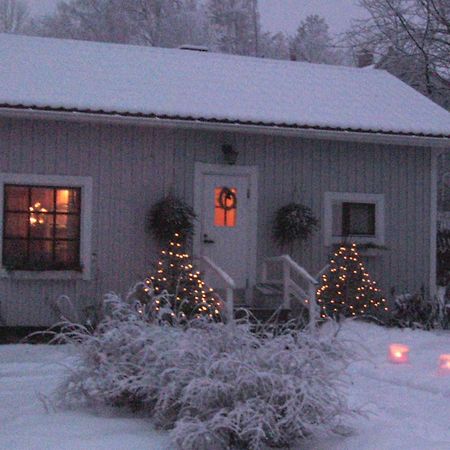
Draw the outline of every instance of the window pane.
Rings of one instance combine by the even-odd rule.
[[[34,213],[30,213],[30,238],[40,238],[53,239],[53,230],[54,218],[52,214]]]
[[[7,213],[5,219],[5,223],[4,236],[8,238],[15,237],[27,238],[28,234],[28,229],[29,213]]]
[[[28,211],[29,205],[29,188],[27,187],[19,186],[5,185],[6,210]]]
[[[31,202],[30,211],[41,212],[48,212],[54,210],[54,188],[42,188],[32,187],[31,190]]]
[[[55,263],[63,266],[70,267],[74,267],[79,265],[79,257],[78,255],[79,243],[75,241],[56,241],[55,246]]]
[[[14,270],[61,270],[80,267],[79,245],[80,233],[80,214],[81,188],[26,186],[20,186],[6,185],[5,190],[5,196],[4,200],[6,207],[4,213],[3,259],[5,266],[10,267]],[[67,243],[61,239],[68,239]]]
[[[3,242],[3,265],[8,268],[20,268],[26,263],[27,259],[27,241],[23,240],[13,240],[5,239]]]
[[[375,235],[375,204],[353,203],[343,203],[343,235],[362,235],[371,236]]]
[[[57,214],[56,217],[56,238],[65,239],[79,239],[79,223],[80,221],[79,216],[75,215]]]
[[[214,222],[215,226],[224,227],[235,227],[237,219],[237,188],[217,187],[215,189],[215,215]]]
[[[53,258],[52,245],[52,241],[45,241],[41,240],[37,241],[32,239],[30,242],[30,250],[29,261],[30,269],[44,269],[47,267],[51,266]]]
[[[80,189],[57,189],[56,194],[56,208],[58,212],[73,212],[75,213],[79,211],[80,199]]]

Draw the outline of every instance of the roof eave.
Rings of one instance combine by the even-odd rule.
[[[360,130],[349,130],[326,128],[258,123],[259,124],[244,122],[211,120],[126,113],[113,113],[101,111],[86,111],[18,106],[0,105],[0,116],[7,117],[30,118],[53,120],[61,120],[79,122],[87,122],[125,124],[132,124],[136,125],[193,129],[214,130],[260,134],[274,134],[286,136],[302,137],[312,139],[319,139],[402,145],[409,145],[425,147],[436,147],[442,149],[450,149],[450,136],[437,136],[419,135],[408,133],[401,134]]]

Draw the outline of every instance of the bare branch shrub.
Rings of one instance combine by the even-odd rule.
[[[354,413],[347,405],[345,393],[347,382],[343,371],[349,359],[349,352],[333,331],[325,327],[314,333],[288,328],[276,335],[253,333],[248,322],[226,324],[197,320],[193,322],[160,325],[147,319],[135,305],[121,300],[118,296],[111,294],[105,298],[105,317],[95,332],[91,333],[86,329],[68,323],[59,338],[73,343],[78,349],[77,361],[56,394],[60,403],[73,406],[121,406],[151,417],[158,427],[171,430],[174,443],[177,448],[189,450],[240,448],[259,449],[265,445],[281,447],[291,445],[303,438],[337,430],[345,418]]]

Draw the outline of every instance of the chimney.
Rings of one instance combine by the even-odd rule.
[[[207,52],[209,51],[208,47],[193,45],[189,44],[185,44],[178,47],[178,48],[182,50],[192,51],[203,52]]]
[[[360,68],[366,67],[372,65],[374,62],[374,57],[373,53],[369,50],[368,49],[364,49],[358,53],[357,56],[357,66]]]

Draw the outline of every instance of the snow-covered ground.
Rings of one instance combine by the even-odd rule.
[[[96,414],[83,411],[47,412],[46,399],[56,387],[65,370],[63,364],[68,357],[67,346],[26,345],[0,345],[0,449],[9,450],[114,450],[145,449],[169,449],[168,434],[155,431],[147,420],[128,417],[118,417],[104,413]]]
[[[350,393],[352,405],[364,408],[368,416],[355,418],[351,423],[353,431],[350,436],[319,439],[301,447],[310,450],[450,450],[450,376],[437,375],[437,363],[440,353],[450,353],[450,332],[428,332],[380,328],[372,325],[352,323],[344,326],[342,335],[365,346],[368,352],[365,358],[353,364],[347,374],[353,380]],[[64,373],[64,363],[68,361],[68,348],[52,346],[10,345],[0,347],[0,448],[9,450],[92,449],[170,449],[171,445],[167,433],[155,431],[147,420],[102,413],[96,414],[83,411],[53,412],[46,399]],[[387,346],[394,342],[405,343],[411,347],[411,361],[409,365],[398,366],[386,362]]]

